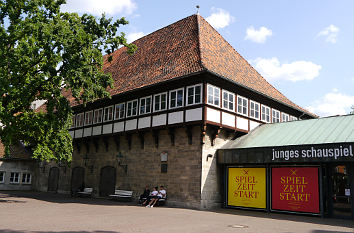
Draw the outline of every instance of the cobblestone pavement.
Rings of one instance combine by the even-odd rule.
[[[186,209],[162,207],[146,208],[129,203],[124,203],[101,199],[81,198],[71,198],[64,195],[32,192],[8,192],[0,191],[0,233],[25,233],[34,232],[39,233],[46,232],[65,233],[63,232],[84,233],[146,232],[157,233],[218,233],[249,232],[308,232],[315,233],[354,232],[354,220],[323,219],[318,217],[300,216],[271,213],[269,214],[261,212],[226,209],[220,209],[213,211],[202,211]]]

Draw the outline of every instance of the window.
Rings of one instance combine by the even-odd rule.
[[[166,110],[167,108],[167,92],[163,93],[155,95],[154,96],[154,111],[159,111]]]
[[[248,99],[241,96],[238,96],[237,99],[238,100],[237,103],[237,111],[238,113],[243,115],[248,116]]]
[[[294,121],[298,120],[296,117],[292,116],[290,116],[289,119],[290,121]]]
[[[116,121],[118,119],[123,119],[125,115],[125,103],[119,103],[121,104],[116,104],[115,107],[115,117]]]
[[[259,119],[260,117],[260,105],[259,103],[254,101],[250,101],[250,117],[251,117],[255,119]]]
[[[223,90],[223,108],[233,111],[234,111],[234,94],[225,90]]]
[[[103,115],[103,109],[101,108],[102,109],[98,109],[94,110],[94,115],[93,122],[94,124],[99,123],[103,122],[102,121]]]
[[[181,88],[176,90],[170,91],[170,103],[169,107],[172,108],[182,107],[183,105],[183,96],[184,92],[183,88]]]
[[[269,123],[271,119],[270,116],[270,108],[266,106],[262,105],[261,112],[261,120],[265,122]]]
[[[0,183],[4,183],[5,179],[5,172],[4,171],[0,171]]]
[[[31,174],[29,173],[22,173],[22,183],[25,184],[31,184]]]
[[[140,99],[140,114],[146,114],[151,112],[151,99],[152,99],[150,95],[149,97],[145,97]]]
[[[19,172],[11,172],[10,175],[10,183],[19,183]]]
[[[135,116],[137,115],[138,101],[139,100],[135,100],[127,102],[127,117]]]
[[[76,115],[73,115],[72,118],[71,128],[74,128],[75,126],[75,121]]]
[[[280,122],[280,112],[278,110],[272,109],[272,121],[273,123],[277,123]]]
[[[114,110],[113,106],[108,106],[110,107],[105,107],[104,110],[104,122],[113,120],[113,110]]]
[[[187,87],[187,105],[189,105],[198,104],[202,102],[202,85],[200,84],[196,85]]]
[[[282,122],[286,122],[289,121],[289,115],[284,113],[280,114],[282,115]]]
[[[84,113],[79,113],[81,114],[77,114],[76,117],[76,127],[82,127],[84,122]]]
[[[220,106],[220,88],[210,85],[208,85],[208,98],[207,103],[212,105],[219,106]]]
[[[85,125],[91,125],[93,120],[93,111],[88,111],[90,112],[85,112]]]

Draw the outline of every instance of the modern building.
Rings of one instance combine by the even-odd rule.
[[[235,208],[249,208],[270,211],[280,211],[346,218],[354,219],[354,203],[352,199],[354,190],[354,115],[346,115],[317,119],[261,125],[248,134],[228,143],[218,150],[218,166],[224,170],[224,206]]]
[[[60,167],[52,163],[44,165],[38,181],[38,189],[46,191],[70,192],[82,186],[93,187],[95,196],[109,196],[116,188],[132,190],[136,198],[146,185],[155,186],[164,184],[168,193],[168,205],[195,208],[210,208],[221,205],[223,198],[221,185],[224,171],[218,167],[216,161],[216,150],[229,141],[247,133],[261,124],[316,118],[317,116],[296,105],[265,80],[204,18],[198,15],[192,15],[132,42],[139,48],[133,55],[128,55],[125,47],[113,52],[113,62],[104,61],[104,71],[112,73],[114,88],[109,90],[112,98],[98,100],[85,106],[79,105],[66,93],[73,107],[75,114],[70,132],[73,138],[74,147],[73,160],[70,168]]]

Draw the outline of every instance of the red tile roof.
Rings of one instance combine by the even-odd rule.
[[[192,15],[156,31],[133,42],[139,49],[132,55],[128,55],[125,48],[119,49],[112,54],[113,60],[110,64],[107,60],[107,56],[104,57],[104,64],[103,68],[105,72],[111,72],[114,80],[114,88],[109,90],[110,94],[114,95],[155,84],[176,78],[204,71],[208,71],[228,79],[240,85],[253,90],[306,113],[315,116],[292,102],[264,79],[203,17],[196,15]],[[70,101],[72,105],[77,105],[71,97]]]

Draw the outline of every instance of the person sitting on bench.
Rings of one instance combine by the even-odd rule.
[[[139,199],[139,203],[141,203],[148,199],[150,192],[149,186],[147,184],[144,190],[143,194],[141,194]]]
[[[153,207],[157,203],[159,199],[166,198],[166,191],[163,186],[160,186],[160,189],[156,197],[153,197],[148,206],[149,207]]]
[[[151,202],[149,201],[156,197],[158,193],[157,188],[158,190],[158,187],[154,187],[153,191],[152,191],[147,199],[147,200],[144,201],[142,205],[146,205],[144,204]],[[145,206],[148,207],[150,207],[150,205]]]

